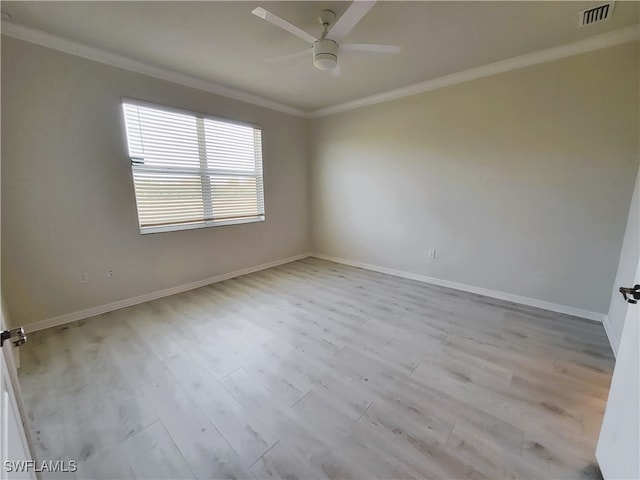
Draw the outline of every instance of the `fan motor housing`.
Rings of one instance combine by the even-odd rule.
[[[328,39],[321,39],[313,43],[313,62],[315,67],[321,70],[331,70],[337,66],[337,61],[338,45],[335,41]]]

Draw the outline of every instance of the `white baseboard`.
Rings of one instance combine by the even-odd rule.
[[[170,288],[98,306],[83,310],[61,315],[24,325],[25,332],[32,332],[72,322],[113,311],[127,307],[180,293],[236,277],[263,270],[280,265],[309,257],[311,253],[304,253],[298,255],[269,262],[259,265],[242,269]]]
[[[581,309],[573,307],[531,298],[460,283],[436,278],[423,275],[365,263],[317,253],[314,253],[310,256],[330,261],[405,278],[446,287],[515,303],[579,317],[599,322],[605,322],[606,314]]]
[[[615,357],[617,357],[617,350],[620,342],[620,338],[611,324],[610,316],[606,315],[603,324],[606,334]]]
[[[611,340],[617,339],[608,321],[608,315],[530,298],[436,278],[427,276],[326,255],[319,253],[305,253],[269,262],[259,265],[238,270],[182,285],[86,309],[23,325],[26,332],[32,332],[80,320],[168,296],[180,293],[229,279],[263,270],[302,259],[310,256],[334,262],[379,272],[472,293],[556,312],[575,316],[604,323],[604,327],[612,346],[618,344]]]

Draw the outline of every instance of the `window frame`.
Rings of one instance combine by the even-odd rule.
[[[264,143],[262,137],[263,130],[262,125],[209,114],[204,112],[187,109],[129,97],[120,97],[120,109],[125,142],[125,147],[130,167],[131,178],[136,207],[136,214],[138,222],[139,231],[142,235],[175,231],[200,229],[212,227],[258,223],[266,221],[266,205],[264,191]],[[125,109],[125,104],[144,107],[152,109],[194,117],[196,121],[209,119],[213,121],[250,128],[260,131],[260,169],[249,173],[240,171],[230,172],[219,172],[221,176],[228,176],[232,178],[252,177],[256,178],[257,200],[261,196],[262,213],[252,217],[225,219],[221,220],[209,219],[199,221],[142,227],[138,206],[138,197],[135,178],[135,167],[139,168],[143,171],[169,173],[174,170],[177,175],[184,174],[198,176],[202,179],[204,175],[208,175],[213,169],[200,168],[187,172],[188,168],[177,167],[147,166],[135,163],[135,157],[131,156]],[[208,193],[202,191],[203,210],[208,208],[205,202]],[[201,163],[204,158],[200,158]]]

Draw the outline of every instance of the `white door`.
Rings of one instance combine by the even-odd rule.
[[[596,456],[605,480],[624,479],[640,479],[640,350],[640,302],[634,305],[628,303],[625,321],[621,338],[605,413],[596,451]],[[629,287],[640,283],[640,261],[639,261],[634,283],[622,286]]]
[[[21,400],[15,367],[10,339],[5,341],[2,346],[2,352],[0,356],[0,379],[2,388],[0,390],[0,458],[1,462],[0,469],[0,479],[21,479],[25,478],[32,479],[36,478],[36,464],[27,462],[33,460],[24,427],[24,420],[21,415],[22,409],[18,406]],[[4,318],[0,309],[0,329],[5,330]]]

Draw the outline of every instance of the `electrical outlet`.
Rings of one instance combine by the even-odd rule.
[[[429,258],[434,259],[436,258],[436,250],[434,249],[430,249],[428,252],[428,254]]]
[[[106,277],[109,278],[113,278],[114,274],[114,273],[113,269],[107,269],[106,272]]]
[[[77,280],[79,284],[84,284],[88,283],[88,273],[86,272],[82,272],[77,274]]]

